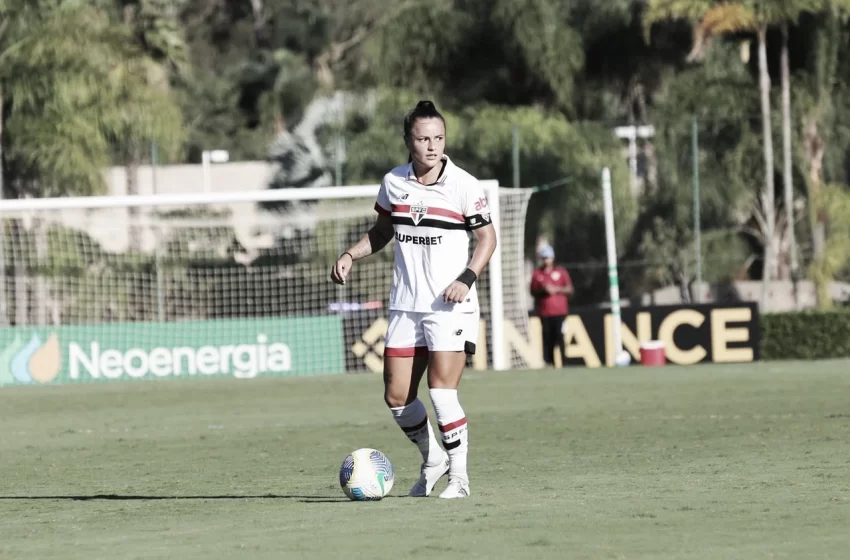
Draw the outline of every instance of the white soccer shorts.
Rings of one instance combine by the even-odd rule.
[[[390,311],[389,324],[386,335],[384,357],[402,357],[427,356],[429,351],[462,351],[468,354],[475,354],[478,336],[480,312],[467,313],[451,312],[434,313],[422,312]]]

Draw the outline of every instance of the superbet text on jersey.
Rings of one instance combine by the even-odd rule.
[[[443,293],[468,265],[470,240],[468,232],[489,224],[491,219],[487,200],[483,189],[476,178],[453,164],[448,157],[444,156],[442,171],[437,181],[429,185],[424,185],[415,180],[411,163],[394,168],[382,180],[375,207],[376,211],[392,218],[395,234],[393,281],[389,301],[389,310],[419,312],[475,312],[479,311],[476,284],[472,286],[465,301],[457,304],[443,302]]]

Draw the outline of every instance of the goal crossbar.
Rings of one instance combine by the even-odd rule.
[[[36,211],[138,207],[173,206],[191,205],[195,206],[236,203],[305,201],[373,197],[377,195],[379,185],[360,185],[354,186],[296,188],[200,193],[195,192],[134,195],[64,197],[9,199],[0,200],[0,214],[28,211]],[[479,181],[487,193],[498,194],[498,181]]]

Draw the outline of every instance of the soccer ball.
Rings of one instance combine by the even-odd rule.
[[[394,478],[394,469],[388,458],[380,451],[369,448],[362,448],[354,451],[345,458],[340,468],[339,475],[340,484],[344,492],[353,501],[375,501],[380,500],[390,492],[393,486]]]

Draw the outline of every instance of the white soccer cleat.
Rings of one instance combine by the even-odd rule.
[[[438,496],[443,499],[447,499],[464,498],[470,496],[470,490],[468,482],[462,480],[456,479],[454,480],[450,480],[446,489]]]
[[[441,462],[434,466],[428,466],[424,463],[422,464],[420,478],[411,489],[408,495],[410,497],[425,497],[429,496],[437,482],[449,472],[450,462],[447,453]]]

